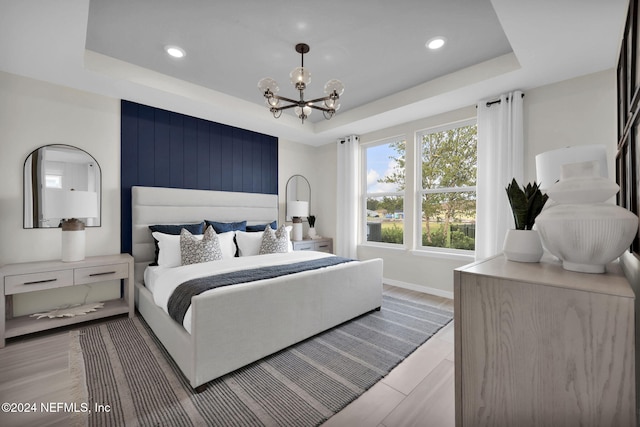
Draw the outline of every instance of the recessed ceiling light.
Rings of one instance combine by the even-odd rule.
[[[433,38],[428,41],[427,41],[426,45],[429,49],[434,50],[440,49],[441,48],[445,45],[446,41],[447,40],[443,37],[439,36]]]
[[[185,56],[186,55],[185,51],[181,48],[177,46],[173,46],[169,45],[170,46],[165,46],[165,50],[167,54],[174,58],[181,58]]]

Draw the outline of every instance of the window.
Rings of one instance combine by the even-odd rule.
[[[618,143],[615,161],[616,165],[616,181],[621,189],[617,195],[617,204],[629,210],[636,215],[640,215],[640,178],[638,174],[640,167],[640,113],[640,63],[640,32],[636,28],[640,22],[640,3],[636,0],[632,0],[629,5],[625,27],[624,37],[622,41],[619,55],[617,72],[618,104]],[[629,250],[640,256],[640,234],[637,234]]]
[[[446,127],[424,131],[417,134],[417,142],[420,155],[418,157],[418,172],[421,176],[418,192],[419,203],[422,207],[416,228],[421,231],[418,245],[422,247],[470,250],[475,250],[476,194],[477,142],[477,127],[474,120]]]
[[[62,176],[60,175],[46,174],[45,177],[45,187],[48,188],[54,188],[61,189],[62,187]]]
[[[370,145],[364,147],[364,165],[366,188],[364,196],[364,215],[366,227],[366,232],[363,238],[366,242],[376,242],[390,244],[404,244],[404,201],[405,179],[405,159],[404,155],[406,144],[405,138],[401,137]]]

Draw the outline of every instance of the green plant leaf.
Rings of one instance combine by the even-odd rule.
[[[519,186],[514,177],[511,183],[507,186],[506,191],[511,207],[514,219],[516,229],[525,229],[526,220],[528,208],[527,205],[527,198],[525,192]]]
[[[529,183],[521,188],[514,178],[510,184],[506,188],[507,194],[511,207],[514,218],[516,230],[531,230],[535,222],[535,218],[540,214],[548,198],[548,196],[540,191],[539,185],[534,182],[533,184]]]

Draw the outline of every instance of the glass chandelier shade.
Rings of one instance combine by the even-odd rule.
[[[301,119],[303,123],[310,115],[313,109],[321,110],[326,120],[330,119],[340,107],[339,99],[344,91],[344,85],[338,79],[332,79],[327,82],[324,87],[325,96],[320,98],[308,100],[304,100],[304,91],[311,81],[311,74],[310,70],[304,67],[304,54],[309,52],[310,48],[307,44],[301,43],[296,45],[296,52],[301,53],[301,66],[294,68],[290,74],[290,82],[299,92],[299,99],[297,100],[277,95],[279,88],[277,82],[273,79],[268,77],[261,79],[258,83],[258,89],[265,98],[265,101],[274,117],[279,119],[283,110],[292,108],[297,117]]]
[[[303,90],[311,81],[311,72],[303,67],[297,67],[291,71],[290,76],[290,80],[292,85],[293,85],[297,88],[301,85]]]

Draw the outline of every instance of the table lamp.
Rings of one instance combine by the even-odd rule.
[[[289,201],[287,205],[287,216],[292,217],[293,226],[292,231],[292,240],[299,241],[303,239],[302,222],[302,217],[307,217],[309,210],[309,203],[306,201]]]
[[[62,220],[61,224],[62,232],[61,242],[62,244],[62,261],[67,262],[82,261],[85,257],[86,242],[85,229],[85,223],[78,218],[93,218],[98,216],[97,192],[55,189],[46,189],[45,194],[45,204],[43,212],[46,219],[57,218]]]

